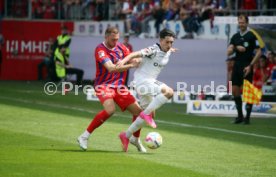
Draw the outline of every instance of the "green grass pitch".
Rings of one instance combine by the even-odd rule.
[[[129,113],[122,113],[117,107],[117,113],[98,129],[94,133],[90,138],[88,151],[84,152],[79,149],[76,139],[84,130],[101,107],[99,102],[86,101],[84,93],[76,96],[71,92],[63,97],[60,93],[52,96],[45,95],[43,91],[44,82],[28,82],[0,81],[0,177],[137,177],[176,177],[180,176],[187,177],[203,177],[207,176],[226,177],[271,177],[276,176],[276,119],[252,118],[252,125],[234,125],[230,123],[232,119],[228,117],[204,117],[185,114],[185,105],[167,104],[157,111],[157,122],[158,128],[155,130],[149,127],[143,129],[141,134],[142,140],[150,130],[159,132],[163,138],[163,144],[158,150],[148,150],[148,154],[140,154],[131,144],[128,153],[122,152],[118,135],[120,131],[127,129],[131,122],[131,117]]]

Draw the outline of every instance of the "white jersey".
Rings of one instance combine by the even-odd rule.
[[[142,58],[142,60],[138,68],[135,70],[134,75],[134,81],[137,83],[141,82],[146,79],[156,79],[165,65],[168,63],[170,55],[171,55],[171,51],[165,52],[162,51],[159,45],[160,44],[154,44],[154,45],[141,50]]]

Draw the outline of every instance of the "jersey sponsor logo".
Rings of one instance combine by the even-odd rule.
[[[98,53],[99,58],[103,58],[105,55],[104,51],[102,50],[101,49]]]
[[[164,66],[160,64],[156,62],[155,62],[152,64],[156,67],[162,68]]]

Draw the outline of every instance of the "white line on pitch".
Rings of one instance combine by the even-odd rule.
[[[263,135],[259,134],[251,133],[244,132],[231,130],[220,128],[210,127],[206,126],[202,126],[189,124],[179,123],[167,121],[160,120],[156,120],[157,123],[162,123],[164,124],[177,126],[182,127],[187,127],[194,128],[205,129],[210,130],[223,132],[227,133],[238,134],[256,137],[263,138],[271,139],[276,140],[276,137],[272,136]],[[22,100],[24,99],[6,97],[4,96],[0,96],[1,99],[3,99],[21,102],[26,103],[36,104],[46,106],[58,108],[71,109],[79,111],[87,112],[92,113],[97,113],[97,111],[89,110],[81,108],[75,107],[67,106],[56,104],[51,103],[51,104],[44,102],[38,101]],[[130,118],[132,116],[128,116],[120,114],[115,114],[114,116],[122,117],[126,118]]]

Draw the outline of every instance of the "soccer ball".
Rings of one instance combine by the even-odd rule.
[[[152,132],[148,133],[145,140],[145,144],[146,144],[148,148],[152,149],[156,149],[160,147],[162,144],[162,136],[157,132]]]

